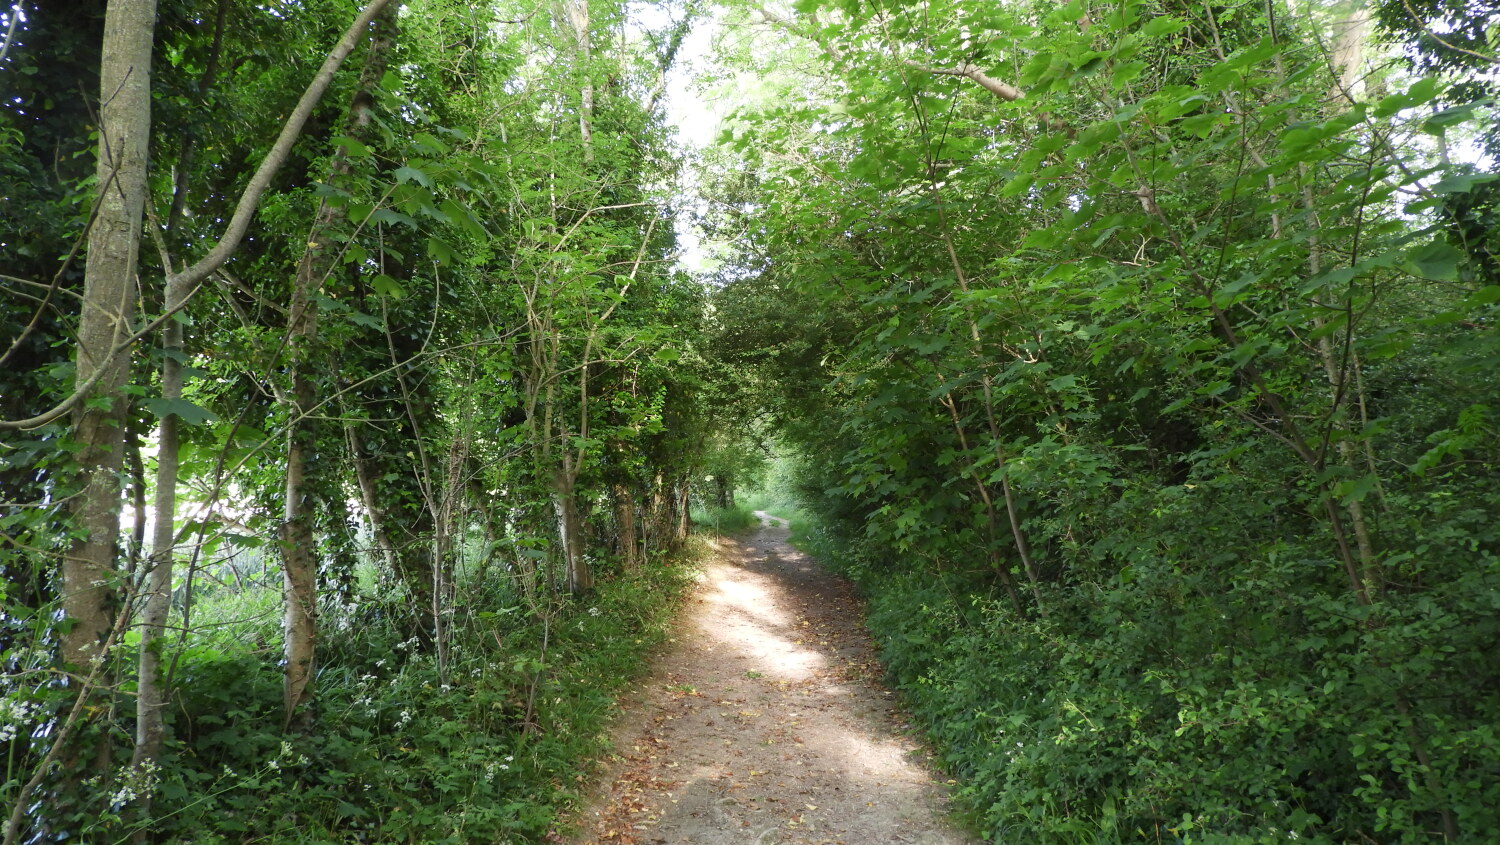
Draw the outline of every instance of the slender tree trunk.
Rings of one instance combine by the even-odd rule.
[[[967,471],[985,507],[988,547],[992,568],[1001,580],[1018,618],[1027,618],[1014,577],[1000,553],[999,542],[1000,534],[998,514],[993,498],[986,484],[971,465]],[[941,401],[948,410],[961,446],[965,453],[970,453],[971,449],[968,438],[951,391],[946,391]]]
[[[158,431],[158,455],[155,485],[154,524],[149,569],[145,581],[141,629],[137,707],[137,735],[131,764],[137,766],[158,756],[164,739],[163,710],[166,695],[163,687],[161,646],[171,602],[175,547],[175,524],[180,420],[176,414],[168,414],[162,418]],[[180,360],[183,342],[183,324],[171,320],[163,330],[162,397],[169,402],[181,398],[184,380]],[[180,280],[173,275],[166,291],[165,306],[170,309],[181,303],[187,292]]]
[[[618,538],[623,568],[627,571],[634,571],[639,566],[639,551],[637,539],[637,532],[635,498],[629,485],[617,482],[612,489],[612,496],[615,509]]]
[[[1038,614],[1045,619],[1048,615],[1041,591],[1041,580],[1021,520],[1019,508],[1008,475],[1001,474],[1001,487],[1008,521],[1017,553],[1029,580]],[[1009,466],[1000,424],[995,411],[993,380],[988,372],[984,372],[980,380],[986,421],[990,432],[997,467],[1003,472]],[[967,278],[957,252],[935,183],[929,190],[938,208],[943,227],[941,235],[958,285],[966,294],[969,290]],[[983,360],[985,356],[981,332],[974,316],[967,317],[970,341],[976,358]]]
[[[433,537],[435,504],[424,480],[425,467],[413,467],[406,458],[393,456],[388,448],[375,452],[359,433],[355,424],[346,422],[346,432],[360,494],[372,525],[372,537],[380,557],[391,574],[408,589],[414,607],[421,608],[420,618],[428,621],[435,581],[431,544]],[[412,424],[413,440],[421,435],[414,425],[419,416],[410,412],[410,404],[404,402],[398,413],[406,414]],[[432,634],[431,625],[423,620],[417,634],[425,640]],[[414,502],[408,495],[413,487],[422,489],[422,502]],[[387,409],[379,400],[374,400],[377,410]],[[376,479],[387,479],[383,485]]]
[[[292,420],[288,427],[283,520],[281,535],[283,566],[284,612],[283,624],[285,669],[283,695],[285,727],[308,721],[303,704],[312,697],[316,648],[317,560],[313,527],[312,494],[308,487],[308,466],[316,446],[317,434],[309,415],[315,404],[315,388],[308,374],[308,349],[316,334],[316,319],[310,299],[313,286],[300,277],[294,290],[289,344],[293,361]]]
[[[643,545],[643,555],[647,552],[645,548],[645,537],[653,538],[660,549],[672,549],[672,539],[677,529],[677,499],[673,487],[667,480],[663,472],[657,471],[654,476],[647,504]]]
[[[166,695],[162,656],[166,621],[170,611],[174,574],[179,436],[180,417],[170,413],[162,418],[158,431],[158,462],[156,475],[152,548],[144,584],[138,676],[137,733],[131,764],[136,767],[159,756],[165,737],[163,717]],[[181,399],[184,381],[181,361],[184,343],[183,323],[173,320],[163,326],[162,398],[169,402]],[[184,134],[180,144],[171,204],[166,224],[166,235],[175,233],[185,211],[189,176],[197,148],[189,134]],[[213,40],[204,72],[198,81],[200,98],[215,86],[227,22],[229,0],[217,0]],[[163,300],[164,310],[184,308],[192,286],[179,274],[171,273],[169,250],[163,249],[162,259],[168,271]],[[151,794],[142,795],[142,814],[149,817]],[[144,513],[143,503],[137,503],[137,513]],[[136,838],[143,841],[145,830]]]
[[[1317,336],[1316,351],[1328,379],[1331,394],[1330,425],[1338,440],[1335,447],[1343,464],[1351,473],[1358,474],[1360,461],[1349,420],[1348,407],[1351,403],[1351,391],[1359,388],[1348,375],[1354,340],[1352,335],[1343,337],[1345,348],[1337,350],[1321,316],[1314,316],[1313,322]],[[1349,500],[1345,506],[1354,536],[1359,563],[1357,572],[1350,566],[1351,586],[1364,602],[1369,603],[1381,586],[1382,574],[1361,501],[1357,498]],[[1302,198],[1311,232],[1308,238],[1309,274],[1313,279],[1322,274],[1321,222],[1318,216],[1311,186],[1311,175],[1303,165],[1300,169],[1304,184]],[[1363,404],[1363,397],[1355,395],[1354,400]],[[1345,542],[1343,550],[1347,556],[1349,550]],[[1347,314],[1345,319],[1352,320],[1353,314]]]
[[[125,574],[126,583],[135,583],[143,564],[141,559],[145,552],[147,525],[148,503],[144,464],[141,454],[142,448],[139,438],[127,430],[125,437],[125,459],[126,471],[129,478],[131,504],[133,515]]]
[[[387,570],[394,575],[399,573],[395,550],[388,533],[385,515],[381,507],[374,476],[375,471],[355,422],[346,420],[344,426],[357,483],[371,528],[371,539],[378,557],[385,563]]]
[[[440,680],[445,683],[449,681],[451,662],[451,610],[454,605],[454,577],[455,538],[459,535],[465,485],[463,477],[469,454],[469,441],[465,431],[459,429],[452,437],[434,522],[432,574],[433,581],[432,611],[434,644],[437,657]]]
[[[579,123],[581,144],[586,162],[593,162],[592,131],[595,92],[592,80],[592,53],[590,12],[587,0],[562,0],[563,11],[574,37],[577,71],[584,77],[580,89]]]
[[[283,523],[281,532],[284,584],[284,654],[286,666],[283,689],[285,726],[305,725],[310,717],[301,706],[312,698],[316,659],[317,559],[313,526],[313,495],[309,487],[311,463],[317,448],[319,423],[311,416],[317,405],[317,387],[312,377],[315,367],[318,311],[313,298],[324,282],[331,260],[330,230],[342,216],[341,210],[323,202],[316,213],[307,245],[294,276],[287,328],[287,365],[292,381],[287,438],[287,461]],[[374,21],[368,52],[350,108],[348,133],[357,136],[370,124],[374,99],[369,92],[382,72],[392,43],[393,13],[387,6]],[[348,175],[350,167],[343,147],[332,162],[333,177]]]
[[[1365,98],[1366,86],[1363,79],[1365,50],[1372,30],[1373,16],[1363,0],[1350,0],[1333,27],[1333,41],[1330,61],[1336,87],[1332,93],[1336,99],[1352,103]]]
[[[676,537],[679,544],[684,543],[690,534],[691,522],[690,506],[691,484],[685,477],[679,484],[676,491],[678,504],[677,514]]]
[[[553,501],[558,523],[558,531],[564,557],[567,589],[574,594],[590,591],[594,585],[593,573],[586,559],[581,520],[577,506],[571,456],[564,459],[564,467],[553,472]]]
[[[76,380],[81,387],[102,371],[92,393],[99,401],[83,404],[74,419],[72,438],[77,445],[82,487],[73,515],[80,538],[66,551],[62,564],[63,610],[72,625],[62,636],[61,658],[84,675],[91,661],[102,658],[101,645],[111,626],[121,490],[118,477],[122,466],[124,422],[127,400],[122,391],[130,370],[129,354],[114,354],[115,347],[130,333],[137,293],[137,262],[144,204],[151,107],[150,75],[156,0],[111,0],[107,7],[101,69],[101,114],[97,164],[98,214],[88,236],[84,299],[79,331]]]

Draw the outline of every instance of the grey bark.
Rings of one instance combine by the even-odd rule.
[[[73,624],[62,636],[62,659],[85,675],[91,661],[103,658],[101,645],[112,624],[116,550],[119,529],[124,420],[127,403],[123,390],[129,371],[129,360],[113,351],[131,333],[137,290],[137,262],[146,187],[147,152],[150,128],[150,71],[156,9],[155,0],[111,0],[107,8],[101,66],[100,132],[97,156],[98,214],[88,236],[84,298],[79,333],[76,374],[78,390],[90,385],[100,401],[83,406],[75,416],[72,436],[77,444],[82,488],[73,515],[81,536],[66,552],[62,564],[63,610]]]
[[[590,12],[587,0],[563,0],[563,14],[567,21],[574,37],[575,53],[578,69],[583,75],[583,82],[580,87],[580,108],[579,117],[580,137],[585,161],[593,162],[592,131],[595,92],[592,80],[592,53]]]
[[[152,548],[145,580],[141,628],[137,708],[137,736],[131,764],[138,766],[158,756],[164,740],[163,709],[166,698],[162,683],[161,641],[170,609],[173,574],[177,475],[179,463],[179,418],[173,413],[162,418],[158,431],[158,458],[156,475]],[[163,340],[162,395],[166,401],[181,399],[184,382],[180,357],[183,344],[183,327],[174,320],[166,327]],[[180,282],[167,286],[166,307],[175,307],[187,293]]]

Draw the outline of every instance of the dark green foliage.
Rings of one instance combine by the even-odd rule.
[[[662,72],[624,36],[624,6],[592,3],[591,53],[567,21],[524,4],[431,3],[390,5],[335,76],[253,216],[245,241],[178,315],[182,348],[165,349],[154,334],[127,351],[134,369],[122,394],[87,401],[126,404],[126,496],[100,507],[129,509],[111,582],[122,614],[118,640],[94,677],[64,677],[53,664],[68,602],[56,562],[73,538],[58,513],[74,463],[65,423],[0,436],[0,745],[7,759],[0,800],[19,814],[6,842],[143,836],[148,841],[505,841],[542,839],[576,788],[581,761],[600,750],[602,720],[622,680],[638,670],[684,580],[667,555],[683,551],[690,480],[705,469],[704,367],[696,351],[704,291],[670,264],[675,240],[666,186],[675,166],[658,111],[645,96]],[[167,271],[197,261],[221,235],[241,192],[355,7],[343,2],[162,1],[156,14],[149,211],[141,244],[141,315],[159,313]],[[13,84],[0,111],[0,355],[0,416],[9,423],[51,407],[69,387],[83,258],[69,253],[89,217],[102,3],[29,3],[0,71]],[[132,763],[141,618],[148,553],[146,514],[159,504],[176,517],[168,629],[151,647],[164,661],[166,747],[154,762]],[[294,664],[317,672],[301,713],[282,713],[282,566],[307,551],[318,573],[302,595],[320,607],[318,635]],[[176,502],[156,488],[156,424],[169,415],[181,420]],[[592,583],[565,583],[564,538],[583,537],[572,560],[597,571]],[[163,360],[186,368],[181,398],[165,398]],[[592,140],[585,141],[578,115],[591,90]],[[286,520],[312,529],[286,547]]]
[[[824,534],[814,550],[852,572],[871,595],[871,626],[883,643],[887,668],[935,739],[975,815],[997,841],[1018,837],[1065,841],[1187,835],[1262,841],[1296,830],[1303,839],[1346,842],[1367,835],[1418,838],[1443,801],[1454,807],[1464,831],[1500,830],[1494,810],[1500,745],[1492,727],[1500,709],[1473,685],[1500,670],[1489,644],[1497,634],[1495,531],[1484,518],[1500,501],[1456,507],[1440,496],[1418,518],[1433,529],[1412,532],[1424,559],[1445,561],[1446,574],[1412,563],[1412,578],[1427,582],[1423,597],[1373,619],[1348,601],[1328,598],[1331,579],[1321,551],[1292,532],[1276,537],[1285,501],[1248,507],[1245,484],[1232,481],[1129,493],[1097,515],[1068,569],[1097,568],[1106,560],[1118,573],[1058,592],[1051,623],[1017,620],[981,573],[950,572],[936,579],[845,533]],[[1442,761],[1437,795],[1412,780],[1423,777],[1394,690],[1420,689],[1409,706],[1422,709],[1428,754]],[[1441,690],[1470,690],[1456,699]]]

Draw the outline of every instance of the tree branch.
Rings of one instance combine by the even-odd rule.
[[[168,275],[168,284],[176,283],[188,291],[180,303],[165,310],[142,329],[128,336],[109,353],[108,361],[126,351],[137,342],[153,333],[187,305],[202,287],[202,283],[231,257],[248,230],[261,198],[290,152],[311,114],[343,62],[354,49],[374,18],[391,0],[371,0],[330,52],[285,123],[277,140],[247,184],[224,232],[217,244],[199,261],[179,273]],[[23,420],[0,420],[0,430],[27,430],[49,424],[64,416],[86,398],[107,368],[101,364],[94,374],[65,399],[44,413]]]

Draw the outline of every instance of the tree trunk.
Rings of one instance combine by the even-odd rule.
[[[348,419],[344,426],[357,483],[370,525],[372,542],[376,554],[385,564],[388,571],[395,575],[399,572],[395,550],[386,527],[385,515],[381,507],[375,480],[376,467],[372,467],[372,463],[354,421]]]
[[[333,252],[329,231],[342,216],[342,210],[323,202],[319,207],[293,282],[287,327],[287,366],[292,380],[287,438],[287,462],[283,523],[281,531],[284,584],[284,653],[286,665],[283,692],[285,726],[306,724],[309,718],[301,706],[311,698],[316,656],[317,559],[313,526],[313,493],[308,488],[310,462],[317,447],[318,425],[311,415],[317,405],[317,388],[312,378],[318,316],[314,297],[325,281]],[[392,13],[386,7],[374,21],[370,45],[348,115],[348,134],[358,137],[369,124],[374,100],[369,91],[382,73],[391,42]],[[331,166],[335,178],[350,173],[345,148],[338,149]]]
[[[679,484],[676,491],[678,504],[676,532],[676,538],[679,544],[686,542],[689,535],[691,526],[690,505],[691,485],[689,480],[685,478]]]
[[[84,300],[79,330],[76,381],[82,387],[98,374],[93,393],[97,401],[82,404],[75,416],[72,437],[77,445],[82,488],[73,512],[79,536],[62,561],[63,613],[73,624],[62,636],[61,659],[86,675],[89,662],[102,658],[101,644],[110,629],[121,492],[118,477],[122,464],[126,399],[122,391],[130,369],[130,355],[114,351],[131,331],[136,297],[137,259],[144,203],[151,108],[150,75],[156,0],[112,0],[107,6],[101,68],[100,135],[97,156],[98,214],[88,234]]]
[[[433,535],[433,516],[430,508],[422,504],[412,504],[410,498],[399,495],[409,492],[411,486],[420,486],[420,480],[408,462],[392,460],[386,449],[372,451],[352,421],[344,425],[361,497],[371,525],[372,538],[377,554],[392,575],[408,589],[413,606],[421,608],[423,619],[432,604],[435,580],[430,545]],[[417,634],[425,639],[431,635],[431,626],[423,622]],[[376,479],[391,478],[401,479],[382,487]],[[386,410],[382,405],[376,410]]]
[[[633,492],[628,485],[621,483],[613,485],[612,496],[615,508],[618,538],[623,568],[627,571],[632,571],[638,567],[640,560],[640,555],[637,539],[636,510]]]
[[[594,585],[593,575],[585,556],[581,519],[578,511],[573,477],[566,467],[571,461],[565,459],[565,468],[553,472],[553,501],[558,523],[558,530],[565,563],[566,586],[569,592],[576,594],[590,591]]]
[[[580,104],[579,117],[580,139],[585,162],[593,162],[592,129],[595,90],[592,81],[592,49],[590,27],[590,13],[588,0],[563,0],[563,11],[574,37],[576,70],[584,76],[580,89]]]
[[[288,430],[283,522],[281,532],[283,564],[284,606],[283,622],[285,669],[283,692],[284,727],[307,723],[308,717],[301,705],[311,697],[316,650],[317,559],[311,506],[313,497],[307,487],[308,466],[317,439],[312,420],[307,417],[315,402],[314,386],[305,371],[309,363],[303,360],[316,332],[315,314],[309,314],[311,287],[299,278],[294,294],[289,346],[293,355],[292,419]]]
[[[1027,615],[1014,579],[1007,564],[1000,553],[999,542],[1000,533],[998,515],[993,496],[975,468],[971,465],[966,469],[985,507],[987,546],[993,570],[1002,582],[1018,619],[1025,619]],[[949,412],[955,432],[965,453],[971,452],[969,439],[951,391],[947,391],[940,401]]]
[[[1331,70],[1335,80],[1334,100],[1352,103],[1364,99],[1367,93],[1364,81],[1364,58],[1373,23],[1373,15],[1362,0],[1352,0],[1334,25],[1332,50],[1330,58]]]
[[[463,501],[465,487],[463,476],[468,460],[469,442],[465,431],[456,431],[451,441],[446,467],[434,521],[432,572],[433,587],[431,600],[434,642],[441,683],[448,683],[451,664],[450,637],[451,610],[454,605],[454,538],[460,535],[460,521],[464,512]]]
[[[152,548],[145,584],[141,629],[137,707],[137,736],[131,764],[137,766],[158,756],[164,739],[162,712],[165,701],[162,674],[161,646],[171,602],[175,546],[175,523],[179,441],[179,416],[167,413],[162,419],[158,431],[158,458],[156,475]],[[180,322],[170,321],[163,330],[162,397],[169,402],[181,398],[183,385],[182,364],[183,327]],[[170,309],[180,304],[188,292],[177,276],[172,276],[166,291],[164,305]]]
[[[672,492],[672,488],[661,471],[657,471],[654,475],[647,501],[643,530],[643,556],[648,554],[647,540],[653,540],[659,548],[670,549],[672,545],[671,540],[676,530],[676,499]]]

